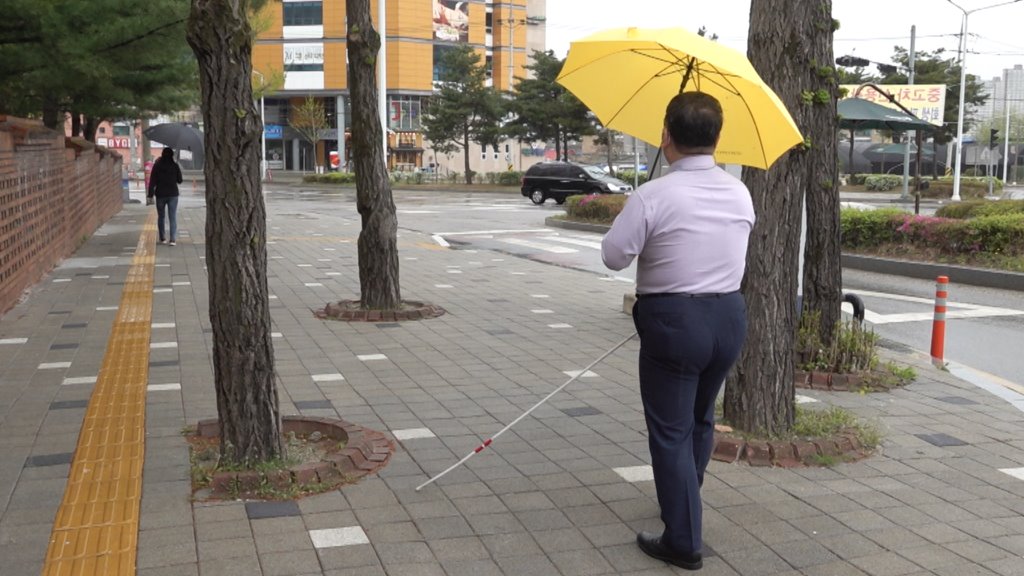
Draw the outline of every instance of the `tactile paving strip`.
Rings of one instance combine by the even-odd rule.
[[[144,451],[146,389],[148,376],[155,252],[156,213],[151,212],[143,228],[124,287],[119,307],[99,374],[85,414],[63,499],[56,516],[42,575],[47,576],[133,576],[136,572],[136,562]]]

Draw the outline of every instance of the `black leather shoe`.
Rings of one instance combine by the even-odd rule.
[[[648,555],[652,557],[669,563],[687,570],[699,570],[702,566],[702,557],[700,553],[682,553],[671,550],[662,541],[661,535],[657,535],[646,531],[643,531],[637,534],[637,542],[641,550]]]

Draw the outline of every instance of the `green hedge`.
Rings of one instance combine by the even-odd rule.
[[[355,177],[354,173],[348,172],[329,172],[322,174],[308,174],[303,176],[303,183],[340,184],[355,184]]]
[[[1024,213],[1024,200],[1000,200],[998,201],[968,201],[949,204],[941,207],[935,215],[939,217],[962,219],[1005,214],[1019,214]]]
[[[894,175],[870,175],[865,178],[864,185],[868,191],[887,191],[895,189],[902,185],[902,177]]]
[[[841,214],[841,235],[843,248],[848,249],[874,248],[888,244],[907,245],[925,249],[935,249],[946,255],[967,255],[981,253],[1009,255],[1024,254],[1024,214],[1008,214],[985,216],[969,219],[956,219],[905,214],[895,210],[860,211],[846,208]]]
[[[578,195],[568,197],[565,204],[566,212],[569,218],[573,220],[579,220],[610,225],[621,211],[628,197],[621,194],[592,194],[588,195]]]
[[[631,185],[634,183],[634,171],[630,169],[623,170],[617,170],[614,177]],[[648,173],[640,170],[637,182],[637,186],[644,184],[648,181]]]

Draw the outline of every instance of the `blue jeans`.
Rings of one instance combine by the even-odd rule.
[[[657,495],[665,528],[662,540],[672,550],[685,553],[700,552],[702,547],[702,507],[700,489],[713,449],[715,400],[728,373],[738,358],[746,336],[746,311],[743,296],[736,292],[722,297],[690,298],[669,296],[638,300],[633,309],[634,322],[641,339],[639,362],[640,391],[649,433],[649,443]]]
[[[168,197],[156,197],[156,204],[158,215],[158,229],[160,241],[164,241],[166,237],[164,232],[165,212],[169,214],[169,240],[172,242],[176,241],[177,231],[176,212],[178,201],[178,196],[172,196]]]

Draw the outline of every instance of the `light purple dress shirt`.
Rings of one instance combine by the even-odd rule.
[[[668,173],[639,187],[631,196],[602,241],[602,258],[608,269],[619,270],[626,268],[637,256],[637,292],[641,294],[658,293],[725,293],[738,290],[744,274],[748,239],[756,218],[749,192],[745,185],[716,165],[712,155],[685,156],[672,164]]]

